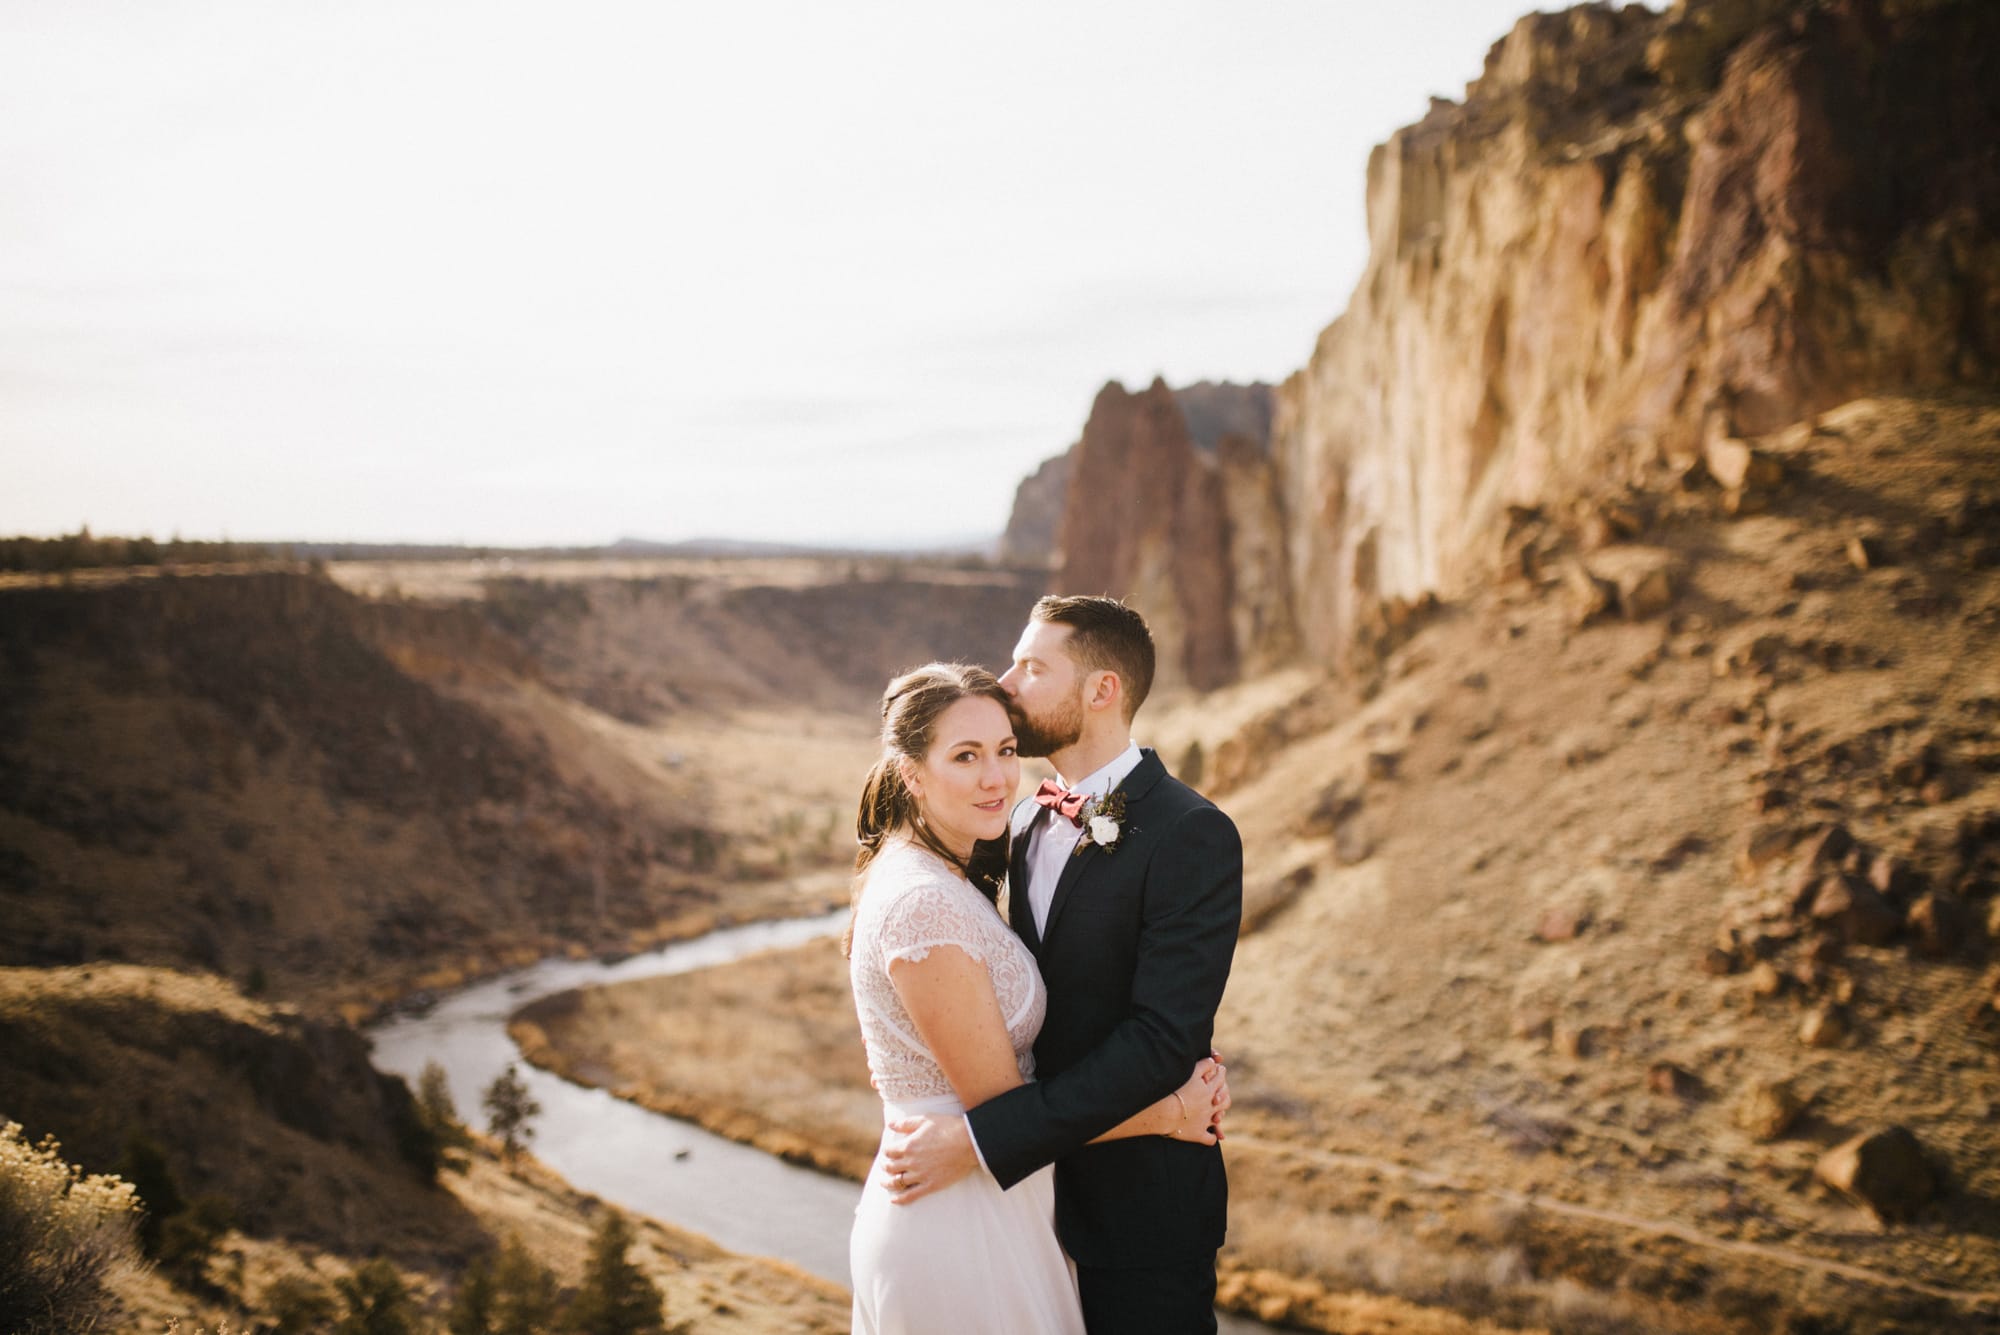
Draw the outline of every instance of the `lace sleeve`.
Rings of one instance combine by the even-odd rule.
[[[884,972],[897,960],[921,961],[937,946],[956,946],[981,963],[986,963],[986,949],[979,921],[970,910],[985,907],[968,886],[955,884],[943,876],[925,875],[902,886],[884,904],[875,940]]]

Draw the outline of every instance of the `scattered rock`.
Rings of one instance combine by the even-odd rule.
[[[1367,860],[1373,854],[1375,847],[1374,839],[1365,816],[1356,815],[1342,822],[1335,831],[1333,837],[1333,849],[1335,861],[1342,866],[1354,865]]]
[[[1747,493],[1767,494],[1776,489],[1784,477],[1783,463],[1775,457],[1755,449],[1746,441],[1731,437],[1718,437],[1709,441],[1704,450],[1703,461],[1710,475],[1728,492],[1740,497]]]
[[[1806,1046],[1816,1048],[1829,1048],[1839,1045],[1848,1035],[1850,1029],[1844,1012],[1838,1005],[1818,1007],[1807,1012],[1800,1025],[1799,1038]]]
[[[1535,937],[1546,944],[1574,940],[1591,924],[1592,916],[1588,908],[1573,906],[1562,906],[1548,909],[1542,915],[1535,929]]]
[[[1346,782],[1335,780],[1323,789],[1304,822],[1303,832],[1314,837],[1332,833],[1359,812],[1363,804],[1363,798],[1357,793],[1351,791]]]
[[[1371,780],[1392,780],[1397,777],[1401,759],[1400,752],[1369,752],[1367,760],[1367,773]]]
[[[1773,997],[1778,995],[1784,990],[1784,977],[1769,961],[1759,961],[1749,972],[1749,988],[1754,995],[1762,997]]]
[[[1628,621],[1643,621],[1663,614],[1672,607],[1675,591],[1672,576],[1665,567],[1657,567],[1618,585],[1619,607]]]
[[[1735,1119],[1738,1126],[1760,1141],[1771,1141],[1784,1136],[1794,1125],[1808,1104],[1788,1081],[1771,1081],[1753,1085],[1737,1106]]]
[[[1754,879],[1764,868],[1790,850],[1794,841],[1794,832],[1785,825],[1766,825],[1750,832],[1736,858],[1737,870],[1747,880]]]
[[[1552,1038],[1553,1047],[1558,1054],[1571,1059],[1582,1059],[1595,1055],[1601,1045],[1597,1028],[1586,1024],[1559,1024],[1554,1027]]]
[[[1871,886],[1887,898],[1898,901],[1912,901],[1924,891],[1924,877],[1902,859],[1886,853],[1877,853],[1868,864],[1868,880]]]
[[[1735,973],[1740,963],[1734,953],[1711,945],[1704,953],[1701,964],[1703,972],[1712,976],[1725,976]]]
[[[1572,561],[1563,568],[1563,586],[1570,625],[1583,627],[1605,616],[1618,604],[1618,590],[1614,584],[1595,575],[1579,561]]]
[[[1923,895],[1910,907],[1906,920],[1916,950],[1929,957],[1941,959],[1957,953],[1969,934],[1971,920],[1965,903],[1947,892],[1931,892]]]
[[[1534,1040],[1549,1037],[1553,1028],[1553,1016],[1546,1011],[1533,1009],[1517,1009],[1510,1020],[1510,1032],[1514,1038]]]
[[[1848,560],[1857,570],[1865,571],[1887,564],[1887,551],[1880,538],[1872,535],[1855,534],[1848,538],[1845,549]]]
[[[1806,861],[1809,866],[1834,866],[1856,847],[1853,837],[1843,824],[1834,823],[1826,826],[1810,839],[1806,846]]]
[[[1820,880],[1809,910],[1813,918],[1838,928],[1848,944],[1880,945],[1892,940],[1902,926],[1901,915],[1868,883],[1852,873],[1836,872]]]
[[[1856,1136],[1825,1154],[1815,1167],[1815,1177],[1872,1211],[1884,1223],[1910,1219],[1935,1196],[1938,1185],[1936,1172],[1915,1135],[1903,1126],[1894,1126]]]
[[[1693,1073],[1673,1062],[1655,1062],[1649,1069],[1647,1075],[1647,1087],[1654,1093],[1662,1096],[1690,1099],[1698,1098],[1704,1091],[1703,1082]]]

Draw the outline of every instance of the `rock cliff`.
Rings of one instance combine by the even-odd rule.
[[[1276,396],[1269,451],[1222,458],[1218,481],[1165,409],[1164,389],[1100,394],[1072,469],[1060,576],[1065,588],[1110,587],[1135,599],[1167,632],[1187,681],[1209,685],[1297,646],[1319,661],[1341,661],[1425,595],[1457,596],[1496,568],[1513,517],[1592,496],[1661,461],[1679,466],[1721,443],[1763,434],[1863,395],[1993,383],[2000,374],[2000,79],[2000,7],[1963,0],[1685,0],[1666,13],[1596,4],[1524,18],[1492,51],[1462,103],[1443,102],[1374,151],[1368,168],[1369,261],[1346,309]],[[1109,498],[1122,532],[1084,537],[1071,523],[1087,507],[1102,515]]]
[[[1210,689],[1285,655],[1293,648],[1284,556],[1278,541],[1284,515],[1268,444],[1273,401],[1269,387],[1202,383],[1176,391],[1159,379],[1138,395],[1113,382],[1099,392],[1081,438],[1067,456],[1069,482],[1058,533],[1054,586],[1067,592],[1111,592],[1145,609],[1161,648],[1160,683]]]

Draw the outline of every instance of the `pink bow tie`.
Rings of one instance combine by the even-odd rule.
[[[1055,811],[1079,827],[1082,823],[1082,810],[1090,795],[1068,790],[1054,780],[1044,779],[1033,798],[1037,804]]]

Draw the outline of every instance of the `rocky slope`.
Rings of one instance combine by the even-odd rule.
[[[566,1187],[529,1159],[507,1172],[484,1145],[475,1144],[465,1171],[424,1172],[414,1105],[402,1082],[373,1072],[364,1040],[350,1029],[248,1000],[218,979],[129,966],[94,966],[63,969],[0,969],[0,1118],[21,1121],[31,1138],[54,1134],[69,1158],[94,1171],[113,1170],[133,1132],[155,1141],[182,1196],[218,1198],[232,1219],[198,1285],[178,1287],[158,1270],[120,1283],[126,1313],[118,1329],[158,1331],[175,1319],[213,1329],[273,1318],[276,1286],[284,1281],[329,1284],[371,1257],[389,1255],[432,1319],[440,1315],[472,1259],[517,1238],[564,1282],[575,1283],[601,1204]],[[846,1294],[780,1264],[736,1258],[689,1234],[641,1220],[633,1256],[666,1295],[669,1320],[750,1335],[845,1330]]]
[[[361,1014],[385,998],[564,950],[626,949],[705,928],[718,917],[793,912],[839,897],[852,783],[872,752],[872,698],[892,671],[938,652],[1000,660],[1035,590],[1012,578],[805,562],[777,567],[665,563],[623,578],[483,578],[446,596],[362,596],[325,577],[281,571],[0,588],[0,910],[8,919],[0,963],[23,965],[125,960],[217,970],[249,986]],[[831,889],[798,877],[831,871]]]
[[[1099,396],[1071,481],[1071,508],[1118,506],[1121,532],[1065,549],[1064,584],[1126,593],[1167,628],[1190,682],[1209,687],[1280,655],[1293,638],[1318,662],[1379,649],[1409,603],[1468,592],[1496,567],[1515,508],[1557,506],[1659,459],[1692,460],[1714,443],[1767,432],[1867,393],[1993,383],[2000,374],[2000,82],[1993,79],[2000,10],[1969,0],[1924,5],[1864,0],[1684,0],[1666,14],[1597,4],[1521,20],[1459,103],[1444,102],[1374,152],[1368,177],[1369,263],[1345,310],[1277,395],[1269,472],[1247,457],[1233,471],[1258,522],[1225,523],[1215,481],[1172,446],[1164,404],[1114,388]],[[1227,531],[1260,535],[1248,551],[1221,540]]]

